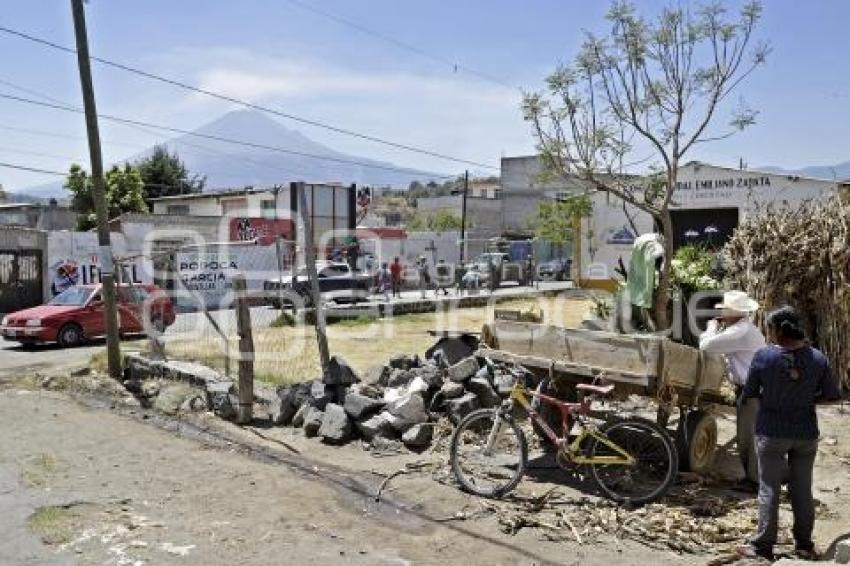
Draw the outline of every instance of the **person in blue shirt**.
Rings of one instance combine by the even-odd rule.
[[[740,552],[746,556],[772,559],[777,536],[781,484],[786,466],[790,473],[788,486],[794,517],[793,531],[796,554],[803,558],[814,558],[815,552],[812,537],[815,515],[812,487],[812,478],[819,434],[815,404],[841,399],[840,388],[832,373],[826,356],[807,342],[799,314],[792,307],[786,306],[773,311],[767,316],[768,338],[771,344],[759,350],[752,360],[743,394],[747,398],[760,398],[755,428],[759,475],[759,510],[757,535]]]

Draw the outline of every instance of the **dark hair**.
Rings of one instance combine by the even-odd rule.
[[[800,340],[804,338],[805,334],[801,318],[797,311],[793,307],[785,305],[770,312],[767,316],[767,324],[781,335],[782,337],[794,340]]]

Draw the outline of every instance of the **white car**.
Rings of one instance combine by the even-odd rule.
[[[367,301],[369,297],[369,290],[373,277],[368,274],[353,272],[347,263],[339,262],[320,261],[316,263],[316,268],[319,285],[319,289],[323,299],[338,302],[356,302]],[[278,278],[272,278],[265,281],[263,286],[266,293],[266,303],[278,308],[283,304],[295,304],[297,298],[306,306],[312,305],[310,284],[306,268],[302,266],[296,272],[294,278],[291,274]],[[280,291],[284,295],[281,302]]]

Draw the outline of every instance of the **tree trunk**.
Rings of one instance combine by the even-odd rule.
[[[661,210],[658,219],[661,225],[661,232],[664,238],[664,260],[659,279],[653,307],[653,319],[655,323],[657,332],[669,330],[669,319],[668,312],[670,293],[671,271],[671,264],[673,256],[673,233],[672,218],[668,205],[664,205]],[[673,161],[667,173],[667,193],[675,191],[678,169],[677,162]]]
[[[664,260],[661,271],[653,308],[653,317],[657,332],[668,330],[669,326],[668,308],[670,293],[671,267],[671,262],[673,254],[673,239],[672,218],[668,209],[662,210],[660,219],[662,234],[664,237]]]

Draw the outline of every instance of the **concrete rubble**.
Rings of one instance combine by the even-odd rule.
[[[379,442],[399,441],[411,449],[423,449],[431,444],[436,423],[443,416],[456,423],[475,409],[497,406],[508,396],[513,377],[483,357],[476,357],[471,346],[463,341],[442,338],[428,351],[431,355],[423,360],[417,356],[395,355],[385,365],[368,368],[361,377],[339,358],[334,358],[329,376],[300,384],[282,386],[277,393],[277,401],[272,405],[270,414],[274,424],[301,427],[308,436],[320,436],[325,442],[338,444],[359,438],[369,445]]]
[[[417,355],[395,355],[383,365],[370,368],[360,376],[342,357],[332,356],[326,374],[319,378],[266,390],[261,387],[255,391],[255,402],[267,407],[271,425],[299,428],[309,437],[320,437],[325,443],[340,444],[359,438],[367,443],[390,441],[403,444],[412,449],[421,449],[430,445],[437,420],[446,416],[455,423],[477,408],[498,406],[511,390],[512,377],[483,357],[475,356],[476,339],[444,338],[439,339],[423,360]],[[139,397],[157,395],[164,375],[200,387],[190,402],[183,405],[194,410],[210,410],[222,418],[234,420],[238,401],[234,382],[212,370],[193,364],[152,361],[134,354],[126,360],[127,388]]]

